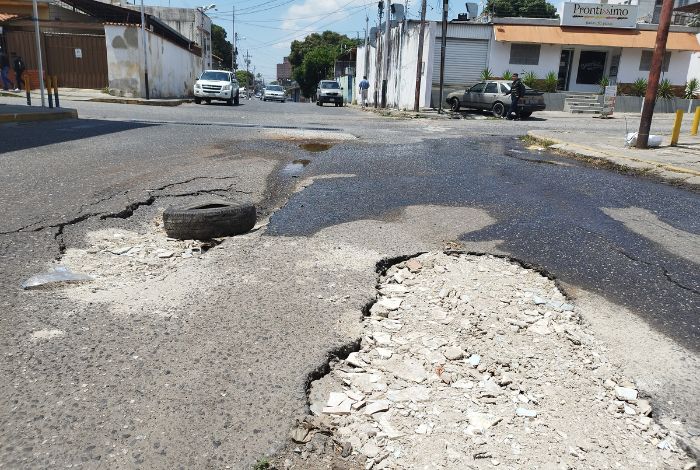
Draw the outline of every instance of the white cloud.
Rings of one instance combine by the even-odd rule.
[[[342,20],[348,16],[346,9],[357,5],[358,0],[353,1],[348,5],[348,0],[305,0],[301,3],[293,5],[288,9],[281,27],[286,29],[303,30],[310,32],[315,31],[331,22]],[[333,29],[331,24],[327,29]]]

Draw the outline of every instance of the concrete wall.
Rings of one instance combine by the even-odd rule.
[[[561,52],[561,46],[557,45],[550,45],[542,44],[540,50],[539,65],[525,65],[509,64],[510,58],[511,43],[492,41],[490,46],[489,67],[494,75],[501,77],[504,71],[516,72],[522,75],[527,72],[532,71],[540,78],[544,78],[548,72],[558,72]]]
[[[621,57],[618,78],[618,82],[623,83],[631,83],[640,78],[648,79],[649,71],[640,71],[639,67],[641,59],[642,49],[623,49]],[[667,79],[674,85],[684,85],[687,79],[691,74],[690,69],[692,55],[699,55],[687,52],[672,51],[668,72],[663,73],[663,78]],[[693,75],[699,77],[700,75]]]
[[[202,58],[158,36],[147,31],[149,71],[149,89],[151,98],[165,98],[190,96],[196,78],[202,67]],[[145,97],[144,62],[141,31],[138,27],[130,26],[105,25],[105,35],[107,43],[107,54],[109,87],[122,96],[133,97]]]

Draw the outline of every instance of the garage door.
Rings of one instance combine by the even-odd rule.
[[[446,87],[456,85],[462,86],[475,83],[480,81],[481,72],[487,67],[488,41],[476,40],[454,39],[447,38],[444,81]],[[437,37],[434,57],[433,78],[433,85],[439,84],[440,74],[440,64],[441,38]]]

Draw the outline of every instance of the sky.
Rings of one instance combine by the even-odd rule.
[[[146,4],[193,8],[207,6],[215,2],[215,8],[207,11],[213,22],[225,28],[227,35],[227,40],[231,40],[233,13],[235,7],[235,30],[238,35],[239,67],[244,67],[243,56],[248,52],[251,62],[251,70],[262,74],[266,80],[274,80],[276,75],[276,66],[290,51],[290,45],[293,40],[301,40],[310,33],[329,30],[355,37],[364,38],[365,18],[368,17],[370,28],[377,24],[377,0],[361,0],[149,0],[145,0]],[[427,0],[427,9],[426,18],[430,20],[439,20],[441,16],[442,0]],[[407,18],[418,19],[420,15],[420,0],[400,0],[407,5]],[[450,4],[449,20],[456,18],[457,14],[466,11],[465,2],[452,0]],[[481,4],[480,12],[486,1],[470,0]]]

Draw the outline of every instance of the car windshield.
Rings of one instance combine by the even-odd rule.
[[[230,81],[229,74],[230,73],[224,72],[207,71],[201,75],[200,80],[223,81]]]
[[[328,81],[330,82],[321,82],[321,88],[324,89],[339,89],[340,87],[338,83],[333,81]]]
[[[279,86],[272,85],[274,86],[269,86],[265,88],[269,91],[284,91],[283,87]]]

